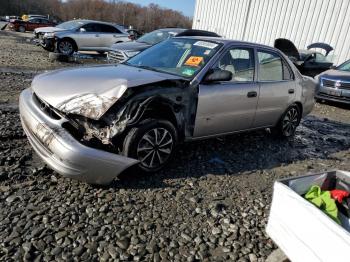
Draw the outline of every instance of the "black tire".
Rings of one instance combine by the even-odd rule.
[[[61,39],[57,44],[57,48],[58,52],[66,55],[71,56],[76,50],[76,45],[74,41],[69,39]]]
[[[18,31],[24,33],[26,30],[24,26],[19,26]]]
[[[51,52],[54,52],[55,50],[55,46],[54,45],[51,45],[47,46],[42,46],[44,50]]]
[[[301,111],[300,109],[296,104],[289,106],[280,119],[278,123],[274,129],[273,128],[273,133],[278,136],[280,137],[289,138],[294,136],[295,134],[296,128],[299,126],[301,118]]]
[[[123,147],[123,155],[140,160],[139,167],[142,170],[149,173],[155,172],[163,168],[172,158],[176,149],[178,138],[177,131],[173,124],[170,121],[157,119],[146,119],[138,124],[138,126],[130,129],[124,140]],[[159,136],[157,140],[155,137],[156,131]],[[152,137],[158,142],[153,144],[152,145],[151,141],[155,142]]]

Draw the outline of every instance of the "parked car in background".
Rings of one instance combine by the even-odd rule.
[[[334,48],[325,43],[314,43],[307,46],[307,50],[299,50],[295,47],[294,43],[287,39],[280,38],[275,40],[274,47],[280,50],[286,54],[290,58],[304,76],[305,75],[313,77],[331,68],[334,64],[328,59],[328,55]],[[325,51],[325,55],[315,50],[316,49],[321,49]]]
[[[143,34],[137,30],[135,29],[128,29],[126,30],[130,37],[129,38],[134,41],[135,40],[136,40],[142,36]]]
[[[350,59],[337,67],[326,71],[319,75],[315,77],[318,83],[318,87],[316,97],[319,100],[331,101],[343,103],[350,104]]]
[[[70,55],[77,51],[96,51],[100,53],[103,53],[109,50],[112,44],[130,41],[129,36],[127,33],[113,24],[104,22],[89,20],[73,20],[60,24],[55,27],[42,28],[34,31],[34,34],[38,37],[42,36],[40,43],[47,50],[52,51],[56,49],[60,53]]]
[[[10,20],[10,21],[7,26],[8,29],[21,32],[29,31],[33,31],[37,28],[42,27],[53,26],[57,25],[54,22],[50,21],[46,18],[29,18],[31,19],[25,21],[16,19],[14,20]]]
[[[21,20],[21,17],[17,16],[3,16],[2,18],[1,16],[1,21],[9,22],[11,20]]]
[[[26,21],[33,18],[38,18],[49,19],[49,17],[45,15],[37,15],[33,14],[29,14],[27,15],[22,15],[22,20]]]
[[[108,53],[108,60],[113,63],[120,63],[127,60],[127,59],[152,46],[169,38],[177,36],[200,36],[221,37],[215,33],[207,31],[201,30],[188,29],[176,28],[166,28],[164,29],[160,29],[156,30],[144,35],[135,41],[131,42],[112,45],[111,49]]]
[[[115,65],[104,65],[53,71],[35,77],[30,88],[23,91],[20,96],[20,114],[23,127],[31,144],[40,157],[52,168],[62,175],[91,183],[104,184],[110,182],[129,166],[137,164],[144,172],[154,172],[162,168],[172,157],[179,143],[187,141],[258,129],[271,128],[280,136],[289,137],[293,136],[301,118],[309,113],[314,105],[315,80],[301,75],[289,59],[276,49],[262,45],[210,37],[174,37],[151,47],[121,64]]]

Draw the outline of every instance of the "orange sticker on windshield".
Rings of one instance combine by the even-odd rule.
[[[199,66],[202,61],[203,61],[203,57],[197,56],[193,56],[189,57],[185,63],[185,65],[190,66]]]

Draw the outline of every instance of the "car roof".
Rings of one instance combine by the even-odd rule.
[[[80,22],[85,24],[90,23],[97,23],[102,24],[111,25],[115,27],[116,27],[116,24],[111,23],[107,22],[99,21],[95,20],[81,19],[75,19],[77,20],[72,20],[70,21],[75,21]]]
[[[256,47],[260,47],[273,50],[276,50],[280,52],[279,50],[273,47],[267,45],[256,43],[246,41],[234,40],[225,38],[217,37],[199,36],[182,36],[184,37],[179,36],[181,37],[176,37],[177,39],[181,38],[188,39],[194,39],[208,41],[213,41],[219,43],[221,43],[225,45],[230,44],[235,44],[250,45]]]
[[[159,31],[174,32],[181,32],[187,30],[183,28],[159,28],[161,29],[157,29],[153,31]]]

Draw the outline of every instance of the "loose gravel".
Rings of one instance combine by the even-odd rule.
[[[0,132],[0,261],[40,261],[202,261],[264,261],[269,254],[277,248],[265,232],[271,200],[273,182],[277,179],[336,168],[350,171],[350,113],[347,109],[327,104],[317,104],[313,113],[302,121],[295,138],[290,141],[277,139],[265,131],[254,132],[190,143],[180,147],[173,162],[164,170],[152,176],[143,175],[132,169],[125,172],[120,178],[107,187],[97,187],[64,178],[47,168],[30,147],[19,121],[17,101],[20,90],[29,86],[34,75],[29,64],[21,72],[18,61],[1,53],[9,64],[0,75],[0,115],[1,119]],[[0,49],[9,52],[15,49],[22,36],[0,32]],[[14,38],[12,45],[4,48],[2,41],[9,35]],[[26,42],[29,50],[42,50]],[[39,52],[28,52],[27,56],[37,57]],[[45,68],[43,61],[39,68]],[[52,67],[60,67],[57,62]]]

